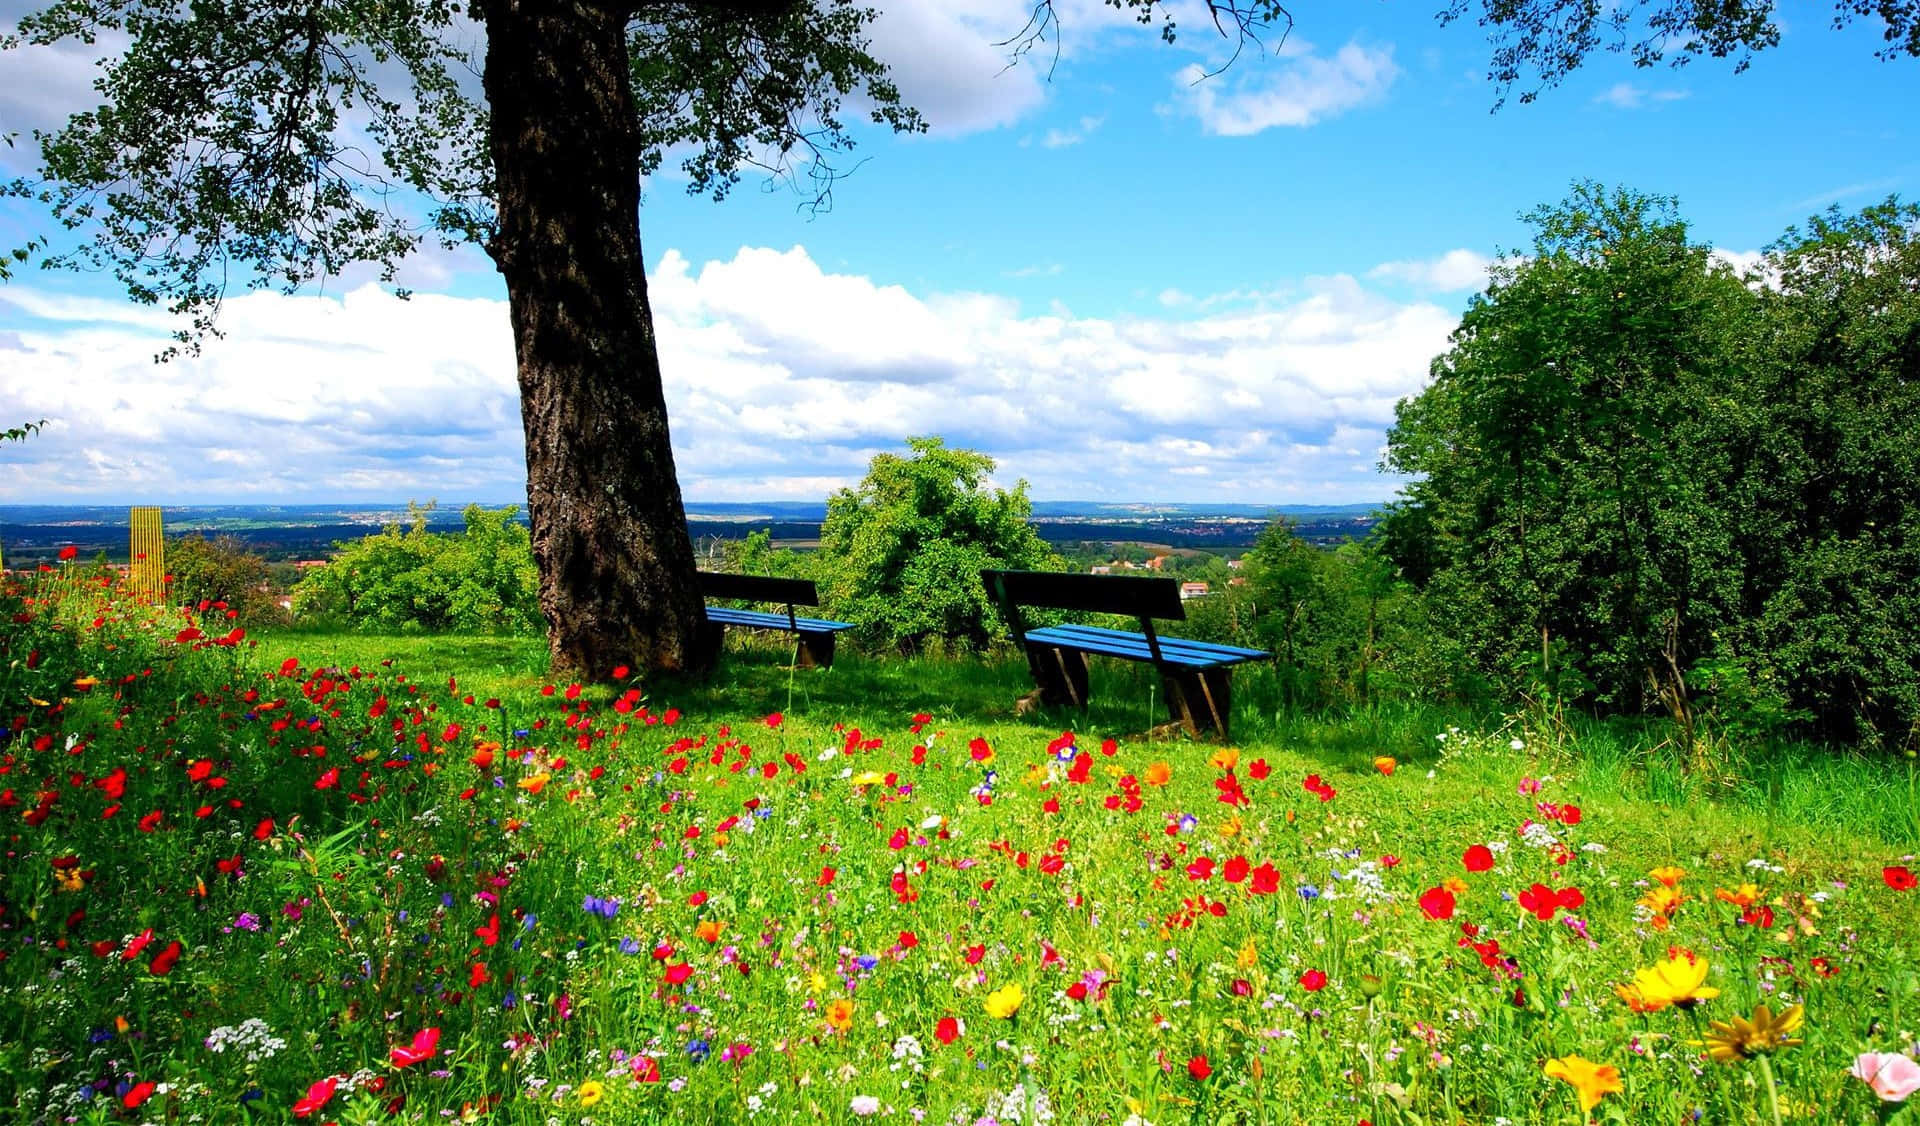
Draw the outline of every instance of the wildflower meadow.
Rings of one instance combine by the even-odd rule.
[[[1072,729],[942,696],[937,675],[867,692],[858,666],[798,674],[750,651],[730,654],[740,679],[709,690],[641,685],[621,668],[590,684],[442,667],[428,645],[378,655],[378,640],[247,636],[215,605],[167,609],[59,567],[3,594],[0,921],[0,1115],[24,1122],[484,1122],[1437,1123],[1917,1121],[1920,909],[1912,764],[1866,760],[1809,781],[1786,768],[1742,800],[1651,789],[1643,763],[1598,763],[1565,728],[1534,712],[1385,735],[1334,754],[1297,730],[1249,721],[1234,745],[1140,738],[1099,710]]]

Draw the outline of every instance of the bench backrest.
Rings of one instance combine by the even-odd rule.
[[[697,575],[703,598],[733,599],[782,604],[786,606],[790,623],[794,616],[792,606],[797,605],[818,606],[818,597],[815,584],[810,580],[699,571]]]
[[[981,577],[988,593],[1002,611],[1017,643],[1027,632],[1018,609],[1021,605],[1136,617],[1156,663],[1160,660],[1160,646],[1151,620],[1185,620],[1185,614],[1176,579],[1045,572],[984,570]]]

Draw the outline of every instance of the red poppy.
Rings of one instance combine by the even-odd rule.
[[[1187,1070],[1190,1077],[1197,1081],[1205,1081],[1212,1073],[1212,1069],[1206,1055],[1200,1054],[1192,1057],[1187,1064]]]
[[[1223,878],[1230,883],[1239,883],[1246,879],[1250,868],[1249,862],[1243,856],[1234,856],[1227,860],[1223,869]]]
[[[1913,890],[1920,882],[1910,870],[1903,866],[1888,866],[1883,869],[1883,880],[1889,888],[1898,891],[1906,891]]]
[[[338,783],[340,773],[338,768],[329,768],[314,782],[314,789],[321,790],[335,788]]]
[[[490,917],[489,922],[484,926],[475,928],[474,933],[487,946],[492,946],[498,943],[500,920],[498,913],[494,913]]]
[[[684,983],[691,975],[693,971],[691,965],[686,963],[677,963],[667,967],[665,974],[665,979],[669,985],[678,985]]]
[[[829,886],[834,882],[837,877],[837,869],[831,866],[823,866],[820,874],[816,881],[819,886],[824,887]]]
[[[70,561],[77,557],[78,553],[78,547],[70,544],[61,548],[58,554],[58,558],[62,561]]]
[[[1557,890],[1540,883],[1535,883],[1517,897],[1520,906],[1543,921],[1551,921],[1557,910],[1575,911],[1584,904],[1584,896],[1579,889],[1571,887]]]
[[[441,1034],[439,1028],[429,1027],[417,1032],[409,1045],[394,1047],[389,1055],[394,1066],[398,1068],[405,1068],[432,1058],[435,1054]]]
[[[153,959],[149,966],[149,971],[156,976],[165,976],[174,968],[182,953],[182,945],[179,940],[174,940]]]
[[[934,1032],[935,1039],[944,1045],[951,1045],[960,1035],[960,1026],[956,1018],[949,1016],[940,1019],[936,1024]]]
[[[1327,975],[1319,969],[1309,969],[1300,976],[1299,983],[1302,988],[1309,992],[1317,992],[1324,988],[1328,980]]]
[[[1434,887],[1424,892],[1419,898],[1419,904],[1423,912],[1431,919],[1444,921],[1452,917],[1456,907],[1455,897],[1443,887]]]
[[[1203,881],[1210,879],[1214,873],[1215,863],[1212,858],[1202,856],[1187,866],[1186,872],[1190,880]]]
[[[1280,874],[1270,861],[1251,871],[1250,891],[1258,895],[1266,895],[1276,893],[1280,884]]]
[[[152,928],[148,928],[130,942],[121,955],[122,961],[130,961],[137,957],[155,938]]]
[[[1490,848],[1483,844],[1475,844],[1467,849],[1463,856],[1463,865],[1470,872],[1484,872],[1490,870],[1494,864],[1494,856]]]
[[[129,1109],[138,1108],[150,1098],[155,1089],[156,1083],[149,1081],[143,1081],[130,1088],[122,1098],[123,1106]]]
[[[304,1097],[294,1104],[291,1112],[298,1117],[307,1117],[324,1108],[334,1095],[338,1080],[332,1077],[328,1077],[312,1084]]]
[[[1249,766],[1249,776],[1257,781],[1265,780],[1270,776],[1271,768],[1265,759],[1256,759]]]

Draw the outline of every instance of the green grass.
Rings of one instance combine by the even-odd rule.
[[[1867,1121],[1880,1108],[1848,1070],[1858,1052],[1907,1050],[1920,1016],[1920,896],[1882,878],[1916,847],[1913,765],[1793,746],[1728,748],[1711,780],[1684,772],[1666,729],[1395,704],[1335,714],[1288,713],[1268,671],[1239,675],[1233,746],[1143,735],[1165,718],[1147,669],[1100,662],[1088,714],[1015,715],[1029,684],[1023,662],[842,656],[832,670],[794,670],[777,640],[736,639],[711,678],[620,684],[549,684],[542,646],[526,639],[282,634],[238,650],[172,640],[181,623],[74,589],[16,619],[0,700],[18,720],[5,751],[9,854],[0,874],[0,1101],[29,1119],[280,1121],[311,1091],[318,1121],[668,1122],[1032,1121],[1042,1093],[1059,1122],[1569,1123],[1584,1117],[1545,1061],[1575,1055],[1618,1068],[1624,1089],[1596,1107],[1601,1121],[1771,1122],[1757,1067],[1704,1063],[1695,1040],[1758,1002],[1804,1005],[1803,1041],[1772,1060],[1787,1118]],[[1615,990],[1682,947],[1706,962],[1716,997],[1689,1011],[1632,1012]],[[1684,868],[1670,922],[1649,910],[1654,868]],[[1539,886],[1569,895],[1550,923],[1522,910]],[[397,1066],[392,1049],[438,1034],[420,1062]],[[1464,851],[1498,844],[1491,871],[1468,871]],[[1013,985],[1025,1000],[1003,1019],[987,1001]]]

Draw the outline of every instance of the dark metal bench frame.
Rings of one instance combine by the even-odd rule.
[[[701,642],[710,655],[718,653],[726,626],[780,630],[797,635],[795,662],[798,667],[831,667],[837,633],[854,627],[849,623],[796,616],[795,605],[814,606],[819,604],[815,583],[808,580],[697,571],[703,599],[729,599],[783,605],[785,615],[706,606]]]
[[[1230,676],[1233,665],[1272,658],[1268,652],[1158,636],[1153,620],[1186,620],[1177,579],[991,570],[981,572],[984,585],[1026,653],[1041,702],[1048,706],[1085,708],[1089,699],[1086,653],[1151,663],[1160,671],[1171,719],[1195,737],[1211,730],[1228,737],[1231,708]],[[1028,606],[1130,616],[1139,620],[1140,633],[1086,626],[1065,626],[1028,630],[1019,607]]]

